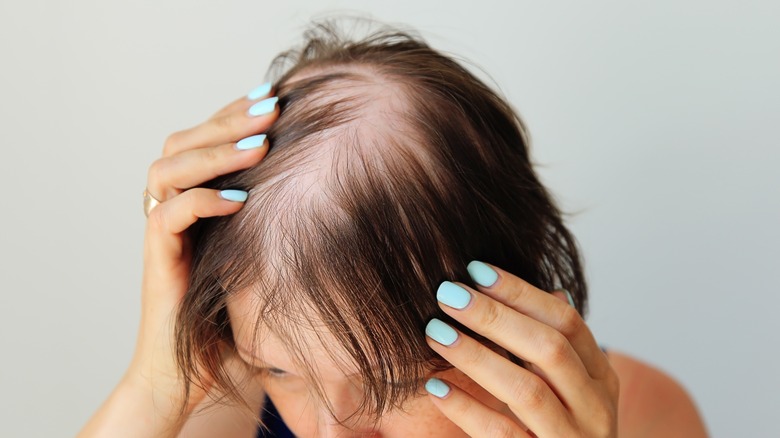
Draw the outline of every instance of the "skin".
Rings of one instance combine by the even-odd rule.
[[[244,295],[227,303],[240,356],[250,366],[273,373],[264,378],[261,384],[294,434],[303,437],[367,436],[396,437],[522,436],[548,436],[616,436],[639,437],[674,436],[697,437],[708,435],[695,406],[683,388],[666,374],[626,355],[612,351],[607,356],[602,352],[585,324],[560,291],[549,295],[513,275],[493,266],[500,276],[493,286],[476,290],[462,284],[472,296],[470,304],[460,311],[440,303],[443,310],[468,326],[523,357],[537,359],[529,372],[461,334],[456,342],[447,348],[429,338],[429,345],[459,368],[432,375],[450,384],[451,392],[442,399],[424,393],[408,401],[403,412],[397,409],[383,416],[379,424],[358,421],[345,425],[339,424],[316,397],[280,340],[269,334],[254,349],[251,342],[256,316],[245,310],[253,307],[251,297]],[[349,377],[356,372],[341,370],[323,351],[339,351],[339,344],[327,335],[322,342],[313,333],[304,341],[311,347],[306,351],[317,360],[319,378],[340,419],[356,409],[361,395],[356,389],[359,383]],[[533,339],[551,346],[540,351]],[[505,337],[503,333],[525,333]]]
[[[262,384],[282,417],[296,436],[307,437],[365,436],[370,437],[550,436],[628,436],[707,436],[695,407],[683,389],[666,375],[625,355],[613,352],[609,357],[601,351],[587,327],[562,293],[549,294],[494,266],[500,277],[493,286],[478,291],[461,284],[472,296],[470,304],[460,311],[440,303],[443,310],[468,326],[525,358],[536,358],[529,372],[460,333],[458,340],[447,348],[428,337],[429,345],[458,368],[431,375],[448,383],[452,390],[442,399],[424,393],[408,401],[403,412],[396,410],[384,415],[379,424],[359,420],[345,425],[339,424],[316,396],[280,340],[268,334],[256,348],[250,347],[256,316],[243,310],[252,307],[251,297],[244,296],[229,302],[228,307],[240,356],[247,364],[265,372]],[[361,396],[353,379],[354,372],[341,370],[323,351],[339,351],[338,342],[326,336],[321,342],[313,333],[305,342],[312,347],[307,352],[318,360],[317,374],[339,418],[344,418],[356,408]],[[540,350],[534,340],[552,346]],[[503,333],[525,333],[522,337]]]
[[[242,348],[239,362],[234,354],[226,354],[226,368],[237,373],[245,371],[244,361],[256,367],[283,367],[290,379],[263,379],[242,389],[258,410],[266,390],[284,418],[300,436],[427,436],[556,436],[609,437],[706,436],[706,431],[692,401],[682,387],[664,373],[619,352],[604,356],[586,325],[560,294],[548,294],[493,266],[500,279],[489,288],[469,289],[471,303],[461,311],[440,304],[449,315],[534,364],[528,370],[513,365],[463,334],[449,347],[428,339],[429,345],[457,368],[437,375],[452,388],[445,398],[424,394],[409,401],[407,413],[392,412],[377,425],[355,423],[349,430],[336,424],[308,393],[285,349],[271,339],[253,348],[247,339],[250,314],[242,315],[241,300],[230,303],[229,312],[237,327],[236,341]],[[278,108],[267,114],[252,116],[246,111],[257,101],[270,97],[270,92],[251,101],[242,96],[198,126],[172,134],[165,142],[162,157],[150,166],[147,188],[161,203],[150,212],[145,232],[141,319],[135,351],[128,369],[109,397],[91,417],[78,436],[146,437],[253,436],[255,427],[230,407],[217,408],[209,415],[192,415],[197,407],[205,405],[212,390],[208,376],[185,403],[180,393],[184,384],[175,364],[170,319],[187,289],[192,247],[186,229],[200,218],[232,214],[240,210],[243,203],[222,199],[217,191],[198,187],[203,181],[258,164],[269,150],[267,142],[255,149],[236,150],[237,140],[266,131],[278,116]],[[329,399],[334,400],[338,417],[351,411],[357,402],[350,374],[328,361],[321,361],[319,371]],[[336,347],[331,341],[318,346],[312,341],[312,350]],[[252,356],[272,358],[279,363],[258,363]],[[524,336],[506,336],[507,328]]]
[[[343,426],[335,421],[323,403],[317,399],[310,384],[306,383],[304,370],[298,367],[281,340],[271,334],[266,334],[256,348],[250,348],[256,315],[243,309],[253,308],[251,297],[245,296],[227,302],[240,358],[261,375],[260,383],[277,408],[281,416],[296,436],[311,437],[381,436],[386,437],[454,437],[467,436],[457,425],[447,420],[446,416],[431,402],[421,383],[418,396],[405,402],[403,411],[396,409],[384,415],[379,425],[373,425],[366,417]],[[326,334],[324,342],[319,340],[316,334],[312,332],[303,340],[308,346],[306,354],[316,359],[318,381],[322,384],[328,397],[337,409],[336,414],[342,420],[356,410],[361,399],[360,382],[355,379],[356,369],[345,370],[337,365],[325,351],[336,352],[342,359],[347,357],[334,339]],[[448,370],[435,375],[457,383],[478,399],[498,410],[505,409],[500,402],[458,370]]]

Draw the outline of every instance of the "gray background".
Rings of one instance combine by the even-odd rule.
[[[271,56],[296,42],[306,21],[322,11],[366,12],[379,19],[418,27],[434,46],[466,57],[487,71],[529,124],[540,172],[566,210],[578,213],[569,221],[584,250],[593,295],[589,322],[602,344],[630,353],[674,374],[694,395],[714,436],[776,436],[780,388],[777,315],[780,260],[779,119],[780,113],[780,37],[777,1],[538,2],[331,1],[227,2],[182,0],[134,2],[3,0],[0,10],[0,124],[0,182],[3,188],[0,244],[1,280],[0,436],[72,436],[109,393],[129,362],[138,323],[144,218],[140,206],[148,165],[157,158],[166,135],[199,122],[219,107],[261,83]]]

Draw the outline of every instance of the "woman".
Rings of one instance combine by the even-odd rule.
[[[259,436],[284,436],[287,426],[295,436],[482,437],[706,436],[706,432],[690,398],[670,377],[628,356],[601,350],[582,318],[588,296],[576,244],[530,164],[525,129],[509,105],[466,70],[413,36],[386,30],[359,41],[344,40],[325,23],[308,32],[305,48],[280,55],[275,65],[282,75],[226,107],[203,124],[169,136],[161,159],[151,165],[148,182],[142,321],[134,358],[123,380],[83,430],[81,436],[253,436],[256,422],[239,419],[241,410],[265,411]],[[203,406],[212,408],[210,414],[197,415]]]

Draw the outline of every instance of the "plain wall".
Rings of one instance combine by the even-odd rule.
[[[302,28],[312,16],[331,10],[366,13],[383,21],[407,24],[420,30],[434,46],[465,57],[488,72],[528,124],[540,173],[567,211],[578,213],[568,221],[583,249],[592,296],[589,323],[603,345],[627,352],[662,368],[680,380],[696,399],[714,436],[778,436],[776,420],[780,389],[777,309],[780,305],[780,177],[780,41],[778,1],[540,2],[340,1],[228,2],[182,0],[133,2],[5,0],[0,5],[0,146],[0,181],[3,187],[0,244],[1,293],[0,430],[1,436],[73,436],[109,393],[131,358],[139,316],[144,218],[141,199],[148,166],[158,157],[167,134],[197,124],[218,108],[261,83],[272,56],[299,41]]]

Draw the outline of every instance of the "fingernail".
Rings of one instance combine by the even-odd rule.
[[[239,190],[223,190],[219,192],[219,193],[222,198],[230,201],[239,202],[245,202],[249,194],[245,191]]]
[[[259,86],[254,89],[247,94],[247,98],[250,100],[255,100],[268,94],[271,90],[272,83],[267,82]]]
[[[243,150],[251,149],[259,147],[263,145],[266,138],[266,134],[261,134],[257,135],[254,135],[243,139],[239,141],[235,144],[236,149]]]
[[[434,318],[427,325],[425,331],[426,335],[442,345],[449,346],[453,344],[457,340],[458,336],[457,332],[447,324],[438,319]]]
[[[435,396],[439,398],[443,398],[449,393],[450,389],[448,385],[442,381],[436,378],[431,378],[426,382],[425,387],[426,391]]]
[[[568,290],[564,289],[560,289],[566,296],[569,303],[572,307],[576,307],[572,296],[570,292]]]
[[[278,97],[274,96],[260,101],[256,103],[249,108],[248,112],[250,116],[258,116],[270,113],[273,111],[278,100]]]
[[[448,281],[444,281],[440,285],[437,291],[437,300],[450,307],[457,309],[463,309],[468,305],[471,299],[471,295],[467,290],[456,284]]]
[[[484,263],[474,260],[469,263],[467,267],[469,274],[475,282],[484,287],[490,287],[498,280],[498,274],[491,267]]]

